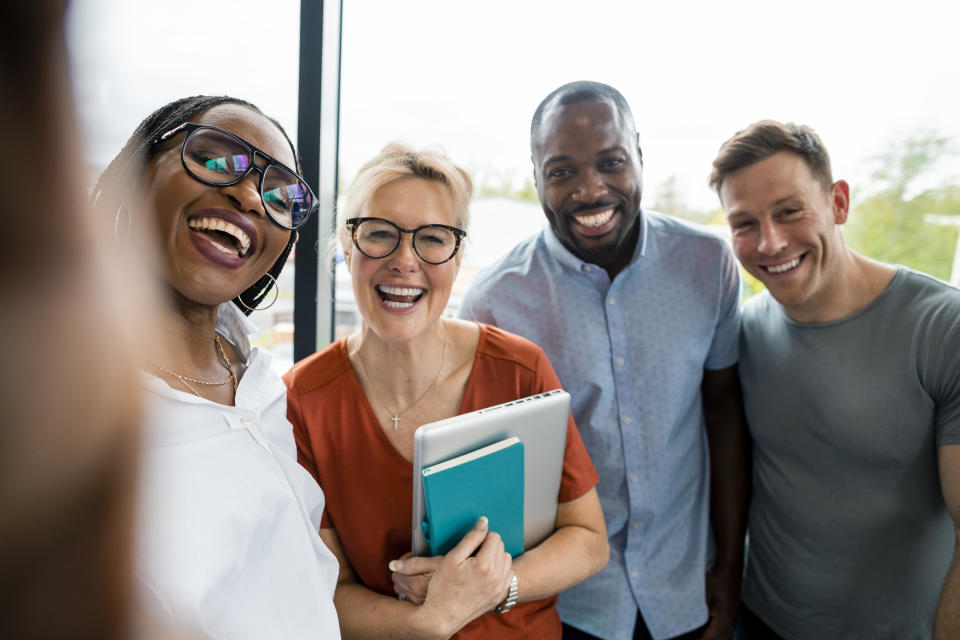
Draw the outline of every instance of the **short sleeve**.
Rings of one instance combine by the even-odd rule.
[[[320,480],[310,446],[309,437],[299,404],[299,396],[293,388],[288,387],[287,400],[287,418],[293,426],[293,430],[297,451],[297,460],[314,478],[319,484]]]
[[[931,383],[927,386],[935,405],[936,442],[938,446],[945,445],[960,444],[960,292],[952,288],[948,293],[948,303],[938,310],[936,320],[943,323],[936,331],[938,335],[931,335],[926,341],[929,347],[928,363],[932,370]]]
[[[297,461],[312,477],[319,487],[320,478],[310,444],[309,436],[305,424],[299,402],[299,396],[285,377],[284,380],[288,384],[287,394],[287,420],[292,424],[297,453]],[[320,528],[329,528],[330,524],[324,524],[327,518],[325,509],[323,509],[324,501],[320,501],[320,513],[310,512],[310,517],[312,522]]]
[[[741,280],[738,265],[727,242],[721,241],[719,277],[719,295],[718,316],[709,352],[703,368],[715,370],[728,368],[738,362],[738,345],[740,326],[740,312]]]

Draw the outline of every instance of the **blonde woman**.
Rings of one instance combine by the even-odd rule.
[[[413,558],[404,555],[410,548],[413,435],[424,424],[561,386],[543,352],[531,342],[495,328],[442,317],[462,258],[472,186],[466,173],[441,154],[391,144],[361,169],[339,213],[338,232],[362,320],[362,329],[296,365],[284,378],[288,386],[288,418],[293,422],[301,462],[320,481],[328,498],[319,534],[341,562],[335,601],[344,637],[421,638],[561,638],[561,624],[554,607],[556,593],[596,573],[607,563],[608,551],[604,522],[595,489],[597,476],[571,418],[568,431],[556,531],[541,544],[512,560],[484,519],[445,557]]]

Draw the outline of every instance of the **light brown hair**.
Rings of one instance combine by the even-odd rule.
[[[804,160],[813,176],[823,185],[824,189],[829,189],[833,182],[829,156],[820,138],[810,127],[789,123],[785,124],[771,120],[762,120],[752,124],[723,143],[713,163],[708,183],[718,194],[726,177],[735,172],[780,152],[787,151],[798,155]]]

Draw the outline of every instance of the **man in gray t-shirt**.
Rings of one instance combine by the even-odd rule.
[[[849,211],[849,185],[832,179],[828,155],[817,135],[808,128],[763,120],[727,140],[714,162],[711,184],[717,190],[731,228],[734,251],[745,268],[768,288],[746,305],[743,316],[740,372],[748,421],[754,438],[754,492],[749,521],[750,542],[741,613],[747,640],[778,638],[791,640],[960,638],[960,554],[956,553],[960,520],[960,290],[921,273],[872,260],[847,248],[841,230]]]

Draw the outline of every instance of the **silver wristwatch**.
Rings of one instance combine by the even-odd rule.
[[[499,604],[495,607],[494,611],[498,613],[504,613],[515,607],[518,601],[518,581],[516,575],[514,574],[509,586],[506,598]]]

